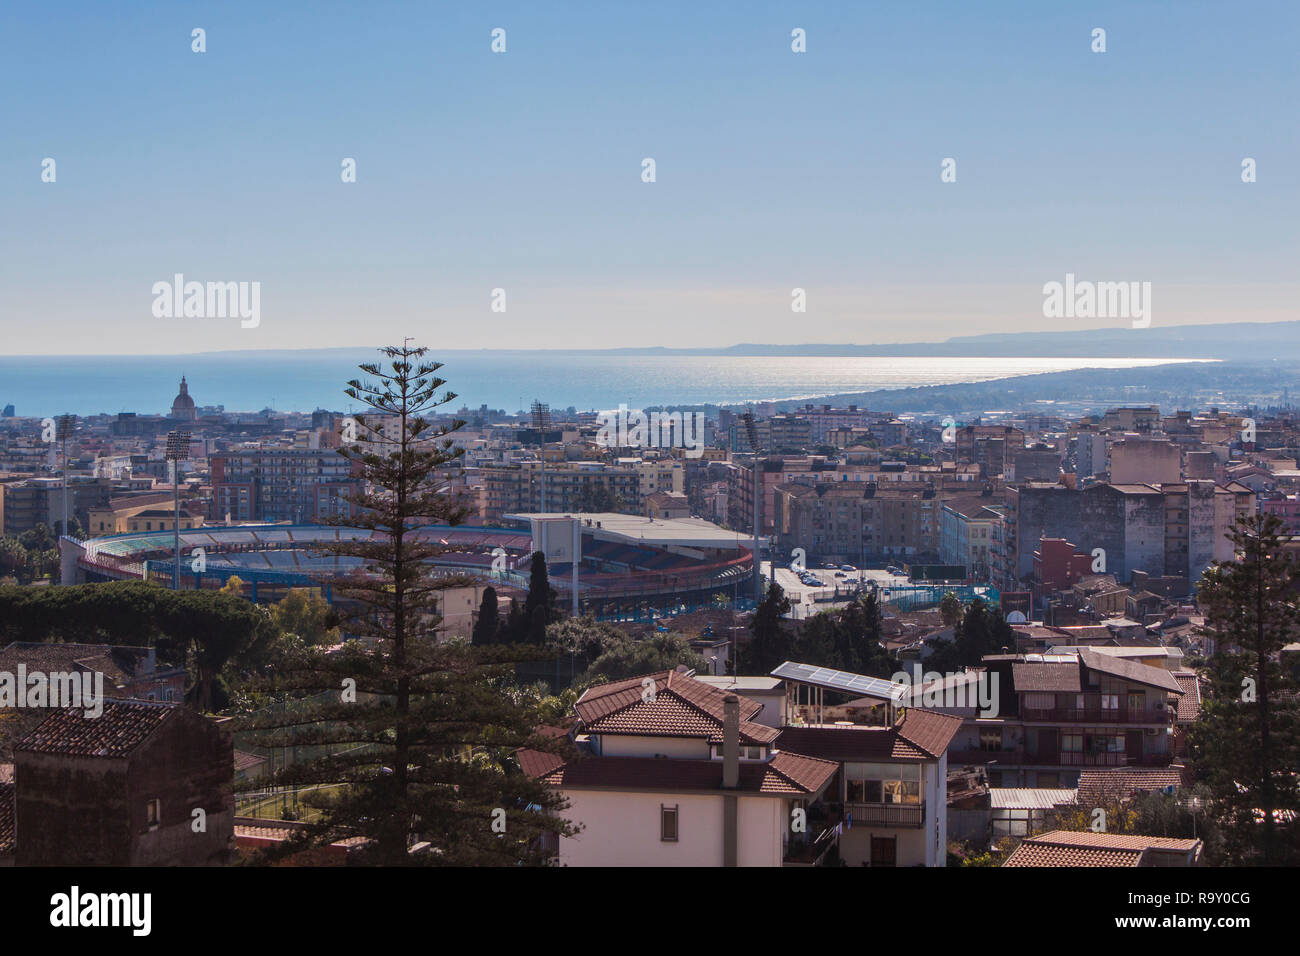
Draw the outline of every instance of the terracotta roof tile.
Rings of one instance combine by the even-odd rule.
[[[113,758],[126,756],[142,743],[178,709],[178,704],[156,702],[104,700],[102,715],[88,719],[81,708],[64,708],[53,710],[49,716],[14,746],[15,752],[27,752]]]
[[[895,760],[916,761],[930,759],[930,754],[900,735],[893,727],[787,727],[781,731],[776,743],[778,750],[841,762],[862,762]]]
[[[564,758],[557,754],[525,748],[516,751],[515,756],[523,773],[532,778],[543,777],[559,769],[565,762]]]
[[[1198,675],[1191,671],[1173,672],[1174,678],[1184,693],[1182,697],[1178,698],[1177,709],[1177,721],[1182,722],[1191,722],[1196,720],[1200,713],[1201,701],[1200,681]]]
[[[14,853],[15,845],[15,788],[13,783],[0,783],[0,856],[9,856]]]
[[[1080,803],[1101,801],[1107,798],[1116,799],[1126,799],[1136,793],[1160,790],[1168,786],[1183,787],[1190,785],[1190,774],[1186,766],[1143,768],[1139,767],[1081,770],[1079,778],[1078,787]]]
[[[1056,663],[1034,662],[1017,662],[1012,664],[1012,676],[1014,689],[1016,693],[1031,692],[1080,692],[1082,688],[1080,670],[1078,662],[1060,662]]]
[[[898,726],[898,733],[905,739],[932,757],[938,758],[946,751],[951,741],[963,724],[962,718],[916,708],[908,708]]]
[[[1199,860],[1201,840],[1122,835],[1103,833],[1062,831],[1058,830],[1026,838],[1002,865],[1016,867],[1138,867],[1147,860],[1151,851],[1162,851],[1187,855]]]
[[[588,689],[574,706],[588,733],[596,734],[704,738],[716,743],[722,742],[724,702],[729,692],[680,673],[664,672],[596,686]],[[762,703],[740,696],[740,740],[749,744],[769,744],[777,738],[778,730],[749,720],[762,710]],[[646,677],[654,681],[653,696],[646,696],[650,686],[642,684]]]
[[[542,781],[557,788],[665,791],[721,791],[723,765],[721,760],[687,760],[671,758],[627,757],[588,757],[571,761],[543,777]],[[830,780],[838,769],[837,763],[791,753],[781,753],[766,762],[740,761],[738,791],[754,794],[775,795],[803,795],[816,793]]]

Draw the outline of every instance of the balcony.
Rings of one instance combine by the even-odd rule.
[[[1005,765],[1019,765],[1026,762],[1026,755],[1023,748],[1002,750],[948,750],[948,757],[949,768],[968,764],[977,765],[992,763],[997,763]]]
[[[826,865],[828,856],[838,845],[838,837],[831,828],[822,831],[814,840],[808,841],[791,840],[786,843],[784,850],[782,864],[789,867],[813,867]]]
[[[875,804],[847,802],[843,805],[846,816],[850,816],[854,826],[883,826],[905,828],[921,828],[924,824],[925,803],[913,804]]]
[[[1136,766],[1159,767],[1168,766],[1172,758],[1171,753],[1130,754],[1121,752],[1113,753],[1094,753],[1041,751],[1037,753],[1028,753],[1022,748],[998,751],[974,750],[950,750],[948,754],[949,766],[997,764],[1003,766],[1044,766],[1115,767]]]
[[[1054,764],[1061,766],[1102,767],[1119,767],[1132,766],[1161,767],[1170,765],[1172,757],[1170,753],[1133,754],[1121,753],[1085,753],[1063,752],[1055,756]]]
[[[1153,725],[1168,725],[1174,720],[1175,712],[1173,708],[1104,708],[1089,701],[1084,708],[1070,707],[1038,708],[1021,707],[1021,716],[1024,721],[1072,724],[1122,723]]]

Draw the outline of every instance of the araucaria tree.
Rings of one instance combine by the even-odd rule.
[[[1209,663],[1213,689],[1189,735],[1193,763],[1209,784],[1212,811],[1222,830],[1230,864],[1296,865],[1300,858],[1300,686],[1281,661],[1283,647],[1300,639],[1300,571],[1293,553],[1282,548],[1280,520],[1270,515],[1254,515],[1241,519],[1231,533],[1238,559],[1214,565],[1204,574],[1197,597],[1207,613],[1207,632],[1217,643],[1217,653]]]
[[[267,679],[270,692],[287,695],[294,705],[261,713],[249,722],[262,743],[320,756],[289,765],[273,783],[312,789],[304,799],[316,811],[276,856],[351,836],[368,837],[361,861],[384,865],[506,865],[546,863],[553,857],[554,835],[571,833],[558,796],[521,772],[513,756],[522,747],[551,751],[557,746],[535,733],[541,721],[531,697],[511,687],[515,664],[545,656],[543,649],[439,640],[439,594],[464,579],[434,576],[430,561],[442,549],[425,525],[460,523],[467,512],[446,493],[445,469],[461,455],[451,436],[464,422],[429,417],[456,397],[437,374],[442,364],[424,360],[427,349],[407,346],[381,349],[388,362],[360,365],[371,381],[350,381],[345,393],[376,413],[356,416],[355,442],[345,439],[341,454],[357,464],[367,489],[351,498],[360,513],[342,522],[362,533],[344,532],[326,550],[361,562],[348,576],[331,580],[344,632],[354,638],[333,654],[321,647],[292,646]]]

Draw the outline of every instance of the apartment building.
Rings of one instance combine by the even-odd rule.
[[[992,507],[1000,503],[990,493],[978,496],[954,498],[943,501],[939,511],[939,561],[943,564],[964,566],[969,574],[982,581],[991,580],[998,564],[996,527],[1000,517]]]
[[[1175,484],[1097,484],[1079,489],[1060,484],[1028,484],[1007,489],[1009,516],[1005,538],[1009,566],[1017,580],[1028,578],[1033,569],[1033,552],[1041,538],[1065,538],[1088,554],[1099,548],[1104,552],[1104,571],[1115,575],[1120,582],[1127,582],[1134,571],[1145,571],[1155,577],[1174,575],[1196,580],[1212,561],[1231,559],[1232,549],[1226,534],[1238,516],[1254,510],[1254,492],[1239,482],[1188,481]]]
[[[1166,767],[1176,762],[1174,738],[1177,723],[1195,715],[1180,709],[1179,702],[1187,689],[1171,671],[1083,646],[1066,653],[985,656],[983,671],[971,671],[966,679],[991,681],[996,689],[997,715],[987,716],[975,707],[936,707],[940,712],[963,716],[963,726],[952,743],[951,762],[986,766],[991,787],[1077,787],[1080,770],[1113,767]],[[924,696],[918,696],[918,706],[924,706]]]
[[[813,558],[862,564],[888,560],[938,558],[941,501],[932,486],[923,483],[825,482],[813,485],[785,484],[775,490],[773,519],[778,546],[785,551],[800,546]]]
[[[626,510],[643,511],[646,499],[657,493],[684,494],[684,465],[680,460],[663,459],[620,459],[613,463],[594,461],[575,461],[547,462],[544,471],[540,461],[528,460],[483,465],[478,472],[483,485],[482,518],[489,521],[498,520],[505,514],[540,511],[549,512],[612,510],[611,505],[620,505]]]
[[[365,486],[355,465],[332,449],[315,449],[271,447],[219,453],[210,457],[212,493],[211,519],[222,521],[228,514],[234,522],[268,521],[273,522],[316,523],[333,518],[347,518],[355,514],[355,508],[345,496],[358,494]]]
[[[1025,449],[1025,434],[1022,429],[1009,425],[968,425],[956,429],[955,447],[958,462],[978,465],[984,477],[1005,476],[1011,470],[1016,454]]]

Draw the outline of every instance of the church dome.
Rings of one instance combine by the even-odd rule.
[[[193,420],[197,418],[195,402],[188,393],[188,386],[186,380],[183,376],[179,388],[179,392],[173,402],[170,417],[174,419]]]

